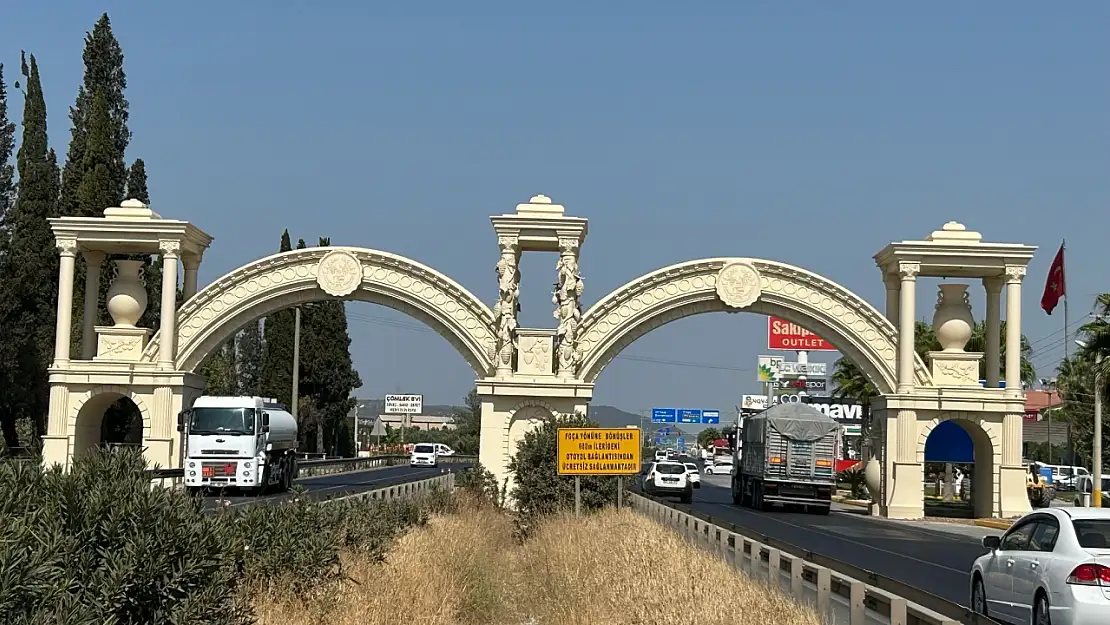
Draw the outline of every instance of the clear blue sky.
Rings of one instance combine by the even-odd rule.
[[[202,267],[202,283],[275,250],[282,228],[313,243],[317,237],[404,254],[446,272],[491,305],[495,297],[496,243],[487,218],[542,192],[592,221],[582,260],[586,305],[639,274],[682,260],[725,255],[776,259],[819,271],[881,306],[883,288],[870,256],[890,240],[920,238],[953,218],[993,240],[1041,245],[1025,289],[1026,332],[1035,343],[1040,374],[1050,373],[1063,351],[1060,312],[1050,317],[1036,308],[1047,267],[1062,238],[1067,237],[1072,317],[1088,309],[1094,293],[1109,290],[1105,260],[1110,198],[1110,4],[1103,2],[850,3],[660,2],[523,3],[513,2],[149,2],[7,2],[0,20],[0,53],[10,81],[17,76],[20,47],[36,54],[43,75],[53,144],[64,156],[69,124],[66,115],[81,78],[83,34],[108,9],[126,56],[133,139],[127,158],[145,158],[155,208],[165,216],[193,221],[217,238]],[[638,340],[599,377],[595,400],[633,411],[659,406],[732,409],[741,393],[757,391],[753,367],[765,341],[765,318],[750,315],[708,315],[675,322]],[[424,393],[429,403],[456,402],[472,387],[473,373],[445,340],[391,309],[350,304],[354,359],[365,383],[360,397],[400,391]],[[550,327],[554,257],[524,260],[523,325]],[[932,295],[920,294],[918,316],[931,315]]]

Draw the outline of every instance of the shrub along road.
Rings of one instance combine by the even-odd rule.
[[[295,486],[300,486],[307,490],[306,497],[317,500],[322,500],[356,494],[398,484],[431,478],[445,471],[460,472],[472,466],[468,464],[458,463],[456,464],[441,464],[438,468],[395,466],[301,478],[294,482]],[[265,495],[244,495],[235,491],[224,494],[212,492],[205,496],[205,509],[214,510],[221,505],[222,500],[227,507],[238,507],[263,503],[276,503],[293,496],[294,492],[288,492]]]
[[[836,510],[826,517],[798,512],[788,512],[778,508],[768,513],[732,505],[730,489],[703,481],[702,489],[695,491],[692,507],[699,512],[827,557],[839,560],[915,587],[961,605],[968,604],[970,584],[969,571],[974,560],[986,552],[977,538],[944,531],[921,528],[906,522],[868,518],[863,510]]]

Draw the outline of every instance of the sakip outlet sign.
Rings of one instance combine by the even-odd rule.
[[[769,315],[768,320],[768,349],[773,350],[798,351],[836,351],[836,348],[817,335],[798,325]]]

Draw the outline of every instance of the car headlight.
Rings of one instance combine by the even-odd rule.
[[[243,463],[243,465],[244,467],[249,469],[251,466],[251,462],[249,461],[247,461]]]
[[[190,469],[195,468],[195,462],[190,462],[189,461],[188,466]]]
[[[190,477],[194,477],[196,476],[196,472],[194,471],[189,471],[189,475]]]

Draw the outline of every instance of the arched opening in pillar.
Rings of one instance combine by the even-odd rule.
[[[981,425],[972,420],[950,417],[941,421],[929,432],[924,444],[924,480],[923,487],[924,513],[928,517],[971,518],[985,518],[993,516],[995,498],[995,449],[990,437]]]
[[[113,391],[105,391],[93,396],[83,403],[77,413],[74,425],[71,452],[76,459],[94,449],[118,449],[124,447],[141,447],[143,443],[143,418],[141,410],[131,398]],[[137,418],[137,426],[134,422],[133,418]]]
[[[524,439],[527,433],[536,429],[547,419],[553,416],[550,411],[540,406],[525,406],[515,412],[510,421],[506,437],[507,463],[516,453],[520,444]]]
[[[133,400],[128,397],[120,397],[105,410],[101,423],[100,437],[103,444],[111,448],[128,447],[141,447],[143,443],[143,424],[142,413]]]

